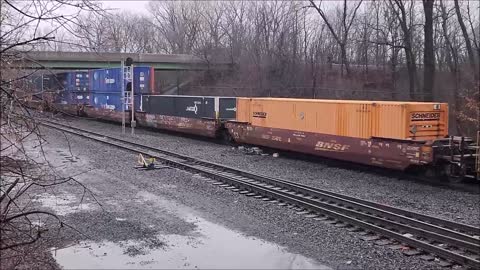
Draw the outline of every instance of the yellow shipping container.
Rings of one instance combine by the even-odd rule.
[[[444,103],[412,102],[366,101],[335,100],[297,99],[269,98],[237,98],[237,121],[249,123],[254,126],[284,129],[352,137],[363,138],[380,137],[384,138],[418,140],[426,140],[442,138],[448,135],[448,104]]]

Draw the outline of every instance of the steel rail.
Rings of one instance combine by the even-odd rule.
[[[50,124],[41,123],[49,127],[54,128],[125,149],[159,158],[168,164],[188,170],[194,170],[215,179],[221,178],[221,181],[226,181],[235,186],[240,186],[245,189],[270,197],[301,206],[311,211],[334,217],[341,221],[374,231],[382,235],[387,236],[421,249],[462,264],[474,267],[480,267],[480,262],[476,259],[429,243],[425,240],[421,240],[406,236],[399,232],[407,232],[414,233],[417,238],[426,238],[462,248],[478,254],[480,250],[478,239],[453,231],[407,217],[403,217],[394,213],[389,213],[385,210],[375,208],[371,205],[367,205],[331,195],[326,196],[311,188],[286,181],[268,178],[268,185],[256,180],[256,175],[241,170],[239,174],[236,169],[186,156],[180,154],[135,143],[93,132],[57,123]],[[148,151],[137,149],[139,148],[148,149]],[[328,201],[324,198],[318,196],[328,197]],[[408,222],[417,225],[413,227]],[[159,151],[163,155],[158,155]],[[232,168],[234,173],[230,172]],[[272,189],[275,185],[277,188]],[[131,146],[122,145],[126,144]]]

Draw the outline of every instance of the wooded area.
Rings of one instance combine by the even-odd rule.
[[[468,112],[456,113],[458,121],[472,121],[478,117],[478,80],[480,51],[479,4],[475,1],[454,1],[436,0],[411,1],[399,0],[377,1],[268,1],[168,2],[150,1],[147,16],[125,12],[85,19],[84,24],[76,30],[84,41],[84,50],[95,51],[188,54],[195,54],[210,62],[227,61],[236,68],[231,74],[214,74],[188,92],[192,94],[209,94],[322,98],[442,101],[448,101],[455,112],[457,107],[470,108]]]
[[[110,11],[92,14],[83,14],[72,27],[54,32],[56,42],[46,42],[34,48],[40,50],[74,50],[104,52],[121,52],[187,54],[197,55],[209,62],[227,62],[232,64],[233,70],[227,74],[213,70],[181,91],[182,94],[298,97],[317,98],[397,100],[448,101],[458,121],[474,122],[478,127],[478,91],[480,47],[479,2],[473,1],[422,0],[349,1],[150,1],[145,13]],[[457,108],[464,109],[461,114]],[[43,32],[49,32],[48,26]]]

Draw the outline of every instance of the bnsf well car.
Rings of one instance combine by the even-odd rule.
[[[459,176],[475,177],[478,172],[478,164],[475,159],[476,148],[469,139],[448,136],[448,103],[368,101],[262,98],[237,98],[237,115],[235,120],[226,122],[225,126],[236,142],[265,146],[342,160],[400,170],[419,169],[440,176]]]
[[[122,97],[120,69],[93,70],[88,72],[75,72],[71,74],[62,74],[50,80],[48,88],[57,94],[53,98],[54,108],[71,113],[120,122],[125,118],[128,122],[131,118],[131,108],[123,105],[124,98],[133,99],[134,118],[139,125],[216,138],[228,139],[237,143],[256,145],[292,151],[324,157],[399,170],[416,170],[456,180],[466,177],[479,179],[479,171],[478,146],[469,138],[448,136],[448,103],[333,100],[268,98],[245,98],[198,96],[171,96],[154,94],[154,71],[149,67],[136,67],[134,73],[134,95]]]

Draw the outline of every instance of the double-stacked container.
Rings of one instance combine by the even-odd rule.
[[[112,68],[108,69],[90,70],[90,87],[92,95],[91,105],[96,108],[112,110],[118,111],[122,111],[122,99],[121,95],[122,87],[122,83],[125,83],[125,91],[130,91],[132,82],[122,81],[122,72],[121,68]],[[144,67],[140,66],[138,67],[134,67],[134,71],[133,82],[135,107],[139,109],[140,103],[140,95],[145,94],[149,94],[153,92],[154,84],[154,71],[152,67]]]
[[[66,74],[65,83],[65,88],[69,95],[70,100],[69,104],[86,105],[90,104],[89,81],[89,75],[88,71],[76,71],[74,72],[70,72]]]

